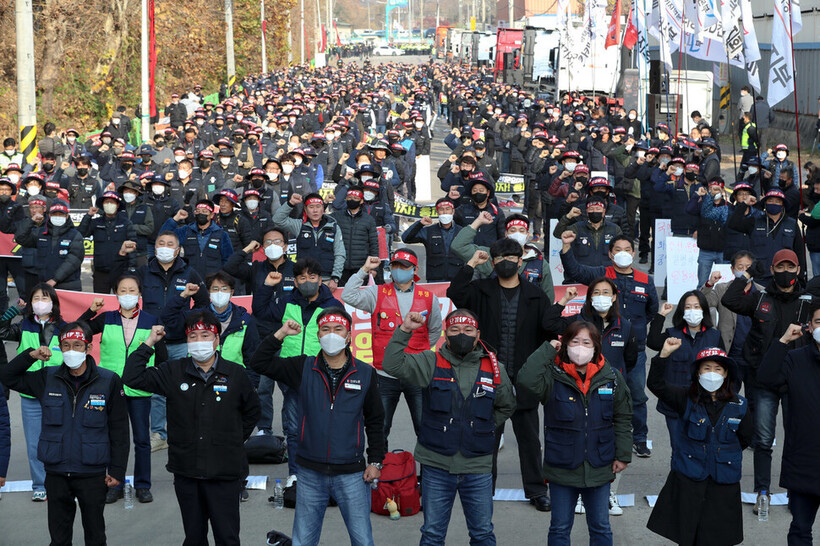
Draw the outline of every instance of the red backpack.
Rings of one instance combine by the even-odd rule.
[[[420,512],[420,496],[417,478],[415,461],[411,453],[403,450],[397,450],[386,454],[380,476],[377,489],[371,491],[371,512],[387,516],[389,513],[385,506],[386,501],[391,498],[396,502],[400,516],[409,516]]]

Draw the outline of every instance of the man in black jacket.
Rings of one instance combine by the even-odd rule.
[[[498,359],[504,366],[513,384],[518,372],[526,360],[549,336],[543,324],[543,318],[550,302],[543,290],[519,276],[518,271],[523,262],[523,249],[519,243],[509,238],[502,238],[491,245],[489,256],[485,251],[478,250],[453,279],[446,294],[458,308],[468,308],[477,315],[482,339],[497,351]],[[525,495],[539,511],[548,511],[551,507],[546,486],[541,474],[541,452],[538,409],[538,400],[528,393],[520,391],[516,394],[517,408],[511,419],[515,435],[519,445],[519,459]],[[495,277],[472,281],[474,269],[491,259],[496,273]],[[493,467],[494,482],[497,475],[496,463],[499,444],[504,425],[496,433]]]
[[[347,189],[346,200],[347,210],[336,211],[332,215],[338,224],[345,247],[345,262],[340,285],[344,285],[351,276],[363,266],[369,256],[379,256],[379,249],[375,219],[362,208],[364,193],[362,186],[352,186]]]
[[[260,417],[260,402],[244,368],[236,363],[223,359],[217,350],[221,325],[210,311],[195,311],[188,316],[184,324],[189,356],[146,367],[156,345],[165,335],[164,326],[154,326],[147,340],[127,358],[123,372],[123,381],[131,387],[166,396],[167,402],[169,457],[166,469],[174,474],[174,485],[182,516],[186,544],[206,544],[209,519],[217,544],[239,544],[240,517],[239,512],[240,493],[249,469],[243,446]]]
[[[812,528],[820,503],[820,467],[816,464],[820,457],[820,437],[817,433],[816,415],[820,415],[820,399],[817,395],[820,383],[820,306],[814,304],[812,308],[809,326],[813,339],[801,348],[789,351],[789,346],[794,342],[805,337],[801,324],[792,324],[779,340],[772,344],[758,371],[758,379],[761,384],[776,390],[788,389],[789,403],[789,412],[784,414],[784,424],[786,432],[783,452],[780,485],[789,491],[789,504],[792,520],[788,535],[788,544],[812,544]]]
[[[38,447],[38,456],[46,470],[45,486],[48,498],[48,525],[52,544],[71,544],[76,507],[75,497],[80,506],[86,544],[102,545],[106,544],[104,512],[107,489],[124,482],[129,450],[129,429],[127,409],[122,382],[114,372],[98,367],[89,353],[92,334],[84,323],[75,322],[66,325],[59,336],[63,362],[60,366],[42,366],[39,361],[49,361],[52,350],[42,347],[21,353],[10,363],[0,366],[0,382],[12,389],[39,399],[43,413],[43,424]]]
[[[758,512],[763,494],[770,494],[772,448],[775,435],[777,411],[784,393],[778,390],[771,390],[757,381],[758,370],[764,361],[763,356],[769,349],[788,329],[790,324],[804,324],[809,321],[812,298],[800,279],[800,268],[797,256],[791,249],[781,249],[774,255],[771,268],[772,279],[763,292],[745,292],[746,285],[751,281],[753,272],[756,279],[761,277],[761,261],[756,262],[751,269],[756,271],[746,271],[729,285],[721,301],[726,308],[735,313],[752,318],[752,323],[743,348],[743,358],[749,365],[746,396],[755,417],[754,458],[754,490],[758,493],[754,513]],[[802,338],[790,341],[789,348],[793,349],[806,344]],[[784,416],[788,418],[784,403]]]

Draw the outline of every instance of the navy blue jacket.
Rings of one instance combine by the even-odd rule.
[[[427,253],[426,282],[450,282],[465,263],[456,256],[451,247],[452,242],[462,227],[452,222],[449,230],[442,228],[441,223],[435,223],[429,226],[425,226],[418,220],[402,234],[402,241],[408,244],[420,243],[424,245]]]
[[[177,235],[185,254],[185,258],[190,266],[204,278],[221,270],[234,251],[230,238],[227,232],[213,221],[204,230],[200,230],[196,223],[188,224],[180,227],[174,219],[170,217],[162,227],[161,231],[167,230],[174,231]],[[199,244],[199,234],[207,238],[204,245]]]
[[[93,267],[95,271],[110,272],[113,267],[119,251],[123,243],[127,240],[136,242],[136,232],[133,225],[124,210],[120,210],[112,217],[103,214],[93,217],[86,213],[77,229],[85,237],[93,237],[94,245]],[[128,262],[134,262],[135,258],[134,253],[129,253]]]
[[[124,481],[129,449],[129,425],[123,383],[114,372],[98,367],[90,356],[85,360],[88,367],[77,389],[67,366],[48,366],[32,372],[26,372],[35,360],[24,351],[5,366],[0,367],[0,380],[11,389],[38,398],[42,407],[42,426],[37,453],[47,472],[63,474],[72,473],[92,475],[107,474],[120,481]]]

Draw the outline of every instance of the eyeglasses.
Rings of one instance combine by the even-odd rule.
[[[265,240],[264,242],[264,246],[268,246],[272,244],[280,245],[280,246],[284,244],[284,240],[280,239],[276,239],[274,240]]]
[[[216,293],[220,292],[225,293],[230,293],[231,289],[229,286],[225,286],[219,287],[213,286],[215,287],[211,287],[209,291],[212,293]]]

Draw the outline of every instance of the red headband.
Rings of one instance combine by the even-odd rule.
[[[508,230],[512,227],[521,227],[525,229],[529,229],[528,228],[527,222],[523,220],[519,219],[514,219],[509,221],[506,225],[506,229]]]
[[[436,207],[437,211],[440,207],[444,206],[448,206],[452,208],[455,208],[455,204],[451,201],[442,201],[437,204]]]
[[[363,192],[358,190],[350,190],[347,192],[347,196],[358,197],[356,198],[363,199]]]
[[[66,206],[59,204],[55,204],[57,205],[52,205],[49,210],[49,212],[63,212],[67,214],[69,210]]]
[[[305,202],[305,205],[316,204],[320,204],[324,205],[324,201],[319,197],[310,197],[312,198],[308,198]]]
[[[405,251],[399,250],[394,253],[392,257],[391,262],[395,261],[402,260],[409,262],[417,267],[418,263],[417,257],[410,253]]]
[[[328,314],[323,317],[318,321],[317,326],[320,327],[326,324],[340,324],[350,331],[350,324],[348,320],[344,317],[340,315],[336,314]]]
[[[467,315],[458,315],[450,317],[446,320],[445,329],[449,328],[450,326],[463,324],[472,326],[477,329],[479,328],[477,321],[473,318]]]
[[[67,339],[77,339],[89,344],[89,339],[85,335],[85,333],[81,330],[72,330],[65,332],[61,333],[60,337],[60,341]]]
[[[186,335],[192,332],[197,331],[209,331],[218,336],[219,334],[218,330],[216,325],[211,324],[207,324],[201,321],[199,321],[187,327],[185,331]]]

